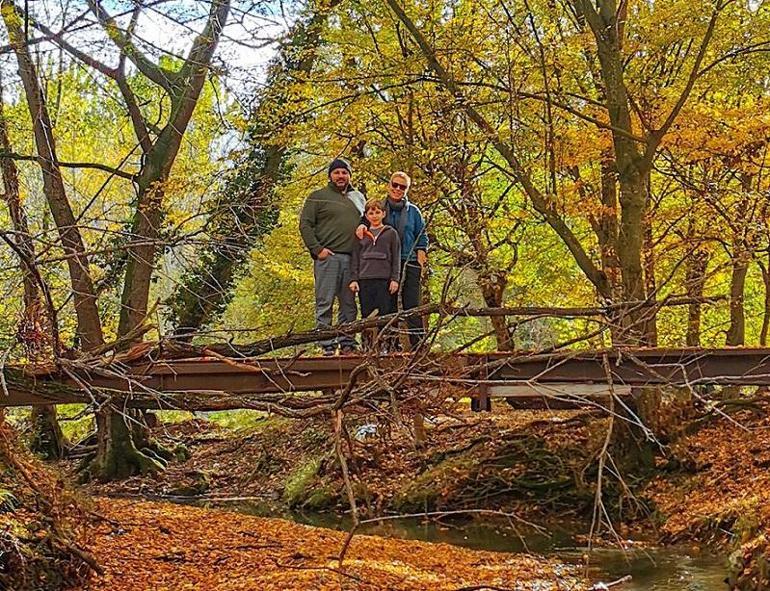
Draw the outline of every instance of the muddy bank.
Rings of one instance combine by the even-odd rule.
[[[587,585],[575,569],[540,557],[470,551],[445,544],[431,544],[364,536],[354,537],[340,566],[339,558],[346,534],[302,525],[282,520],[251,517],[231,512],[167,504],[110,499],[99,499],[95,511],[104,516],[92,538],[92,550],[105,569],[104,577],[93,578],[87,590],[108,589],[115,591],[144,591],[148,589],[275,590],[452,590],[478,588],[506,588],[547,590],[566,589],[586,589]]]
[[[594,449],[601,445],[604,422],[584,412],[501,411],[489,414],[464,412],[460,409],[452,416],[429,417],[424,423],[422,441],[417,442],[410,429],[360,420],[348,423],[344,447],[356,503],[363,515],[485,508],[516,511],[526,506],[528,512],[583,514],[592,507],[594,492],[586,466]],[[174,462],[157,478],[134,478],[118,483],[88,485],[94,494],[122,494],[223,497],[256,497],[288,509],[345,511],[350,509],[344,485],[330,420],[292,420],[254,416],[236,428],[201,419],[161,425],[154,433],[166,446],[184,445],[189,452],[189,460]]]

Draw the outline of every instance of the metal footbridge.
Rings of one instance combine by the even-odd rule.
[[[294,396],[304,392],[350,389],[374,380],[389,380],[403,385],[416,384],[428,385],[453,384],[462,392],[473,399],[475,408],[486,408],[493,397],[532,399],[540,397],[628,395],[634,387],[661,385],[681,386],[736,385],[770,386],[770,348],[668,349],[647,348],[571,351],[552,353],[518,351],[507,353],[469,354],[421,354],[359,355],[327,357],[227,358],[220,355],[179,359],[135,359],[129,362],[107,359],[87,365],[68,362],[55,368],[5,367],[0,392],[0,406],[96,402],[101,395],[119,396],[126,406],[144,408],[192,408],[202,410],[238,407],[238,401],[256,395]]]

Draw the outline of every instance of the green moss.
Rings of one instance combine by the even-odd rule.
[[[160,410],[154,412],[154,413],[160,422],[166,424],[171,424],[182,423],[193,419],[195,415],[191,412],[187,411],[165,410]]]
[[[309,494],[303,505],[306,508],[312,510],[319,510],[328,508],[336,504],[338,496],[335,490],[329,485],[315,487]]]
[[[308,492],[312,484],[316,477],[322,461],[322,457],[314,457],[307,460],[289,475],[284,488],[283,499],[286,504],[292,507],[302,504],[308,497]]]

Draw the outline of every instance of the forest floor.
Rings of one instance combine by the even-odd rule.
[[[753,410],[746,410],[718,420],[676,443],[670,450],[684,468],[668,474],[662,474],[649,483],[644,492],[656,508],[656,518],[660,524],[661,540],[668,542],[692,542],[722,545],[730,550],[729,563],[731,589],[770,589],[770,444],[770,415],[766,406]]]
[[[351,421],[349,451],[354,492],[364,517],[383,514],[486,508],[535,520],[589,517],[594,504],[595,458],[606,431],[606,420],[585,411],[514,411],[499,403],[493,413],[472,413],[461,410],[428,420],[424,444],[416,445],[408,429]],[[719,546],[730,554],[730,580],[735,589],[770,589],[770,418],[765,407],[735,412],[728,418],[711,417],[693,434],[679,437],[659,463],[656,477],[644,479],[626,478],[642,512],[633,516],[622,513],[609,478],[605,478],[609,510],[626,523],[617,528],[621,538],[640,532],[663,543]],[[171,463],[167,471],[156,478],[134,478],[119,484],[91,484],[88,489],[96,495],[121,495],[187,497],[212,500],[242,497],[262,503],[274,514],[288,509],[345,513],[349,508],[334,450],[332,427],[328,420],[294,421],[244,412],[230,425],[206,418],[168,417],[183,421],[162,424],[154,433],[166,445],[184,444],[190,451],[189,460]],[[607,533],[601,543],[613,542]]]
[[[189,413],[161,413],[153,436],[166,447],[186,447],[187,457],[173,460],[163,473],[109,484],[91,483],[79,488],[80,497],[97,499],[95,513],[103,514],[80,547],[93,551],[106,570],[105,578],[92,578],[92,589],[171,589],[198,588],[227,589],[270,588],[260,582],[274,579],[276,588],[436,589],[519,583],[511,588],[549,588],[544,581],[568,590],[584,584],[575,569],[535,555],[480,553],[455,547],[356,535],[342,574],[334,569],[346,532],[307,527],[287,520],[264,519],[235,512],[189,506],[197,504],[231,507],[230,501],[253,503],[260,514],[293,516],[302,512],[349,517],[350,507],[341,473],[330,419],[295,421],[245,410],[194,416]],[[594,508],[597,455],[606,436],[607,419],[588,411],[520,411],[497,403],[492,413],[472,413],[460,405],[426,418],[424,440],[417,444],[410,418],[401,424],[381,423],[366,415],[346,417],[349,438],[344,441],[355,499],[362,517],[411,513],[490,510],[520,523],[587,519]],[[684,543],[692,547],[719,546],[728,557],[732,589],[770,589],[770,407],[761,403],[721,418],[713,412],[668,446],[652,478],[626,474],[627,492],[604,473],[605,500],[620,539],[642,537],[654,543]],[[607,545],[619,541],[606,531],[594,543]],[[59,467],[74,477],[77,462],[70,459]],[[50,489],[57,498],[62,485],[51,479]],[[173,504],[157,502],[159,498],[183,502]],[[152,576],[162,583],[146,586]],[[632,505],[641,510],[632,515],[627,508]],[[28,505],[32,507],[36,493],[30,493]]]
[[[472,551],[445,544],[436,544],[359,535],[354,537],[340,565],[339,557],[345,541],[346,533],[310,527],[284,520],[254,517],[222,510],[197,508],[166,503],[101,498],[96,500],[96,512],[104,517],[91,538],[90,548],[106,572],[100,577],[93,577],[87,589],[116,591],[251,590],[444,590],[497,589],[578,590],[587,588],[573,567],[567,567],[541,557]]]

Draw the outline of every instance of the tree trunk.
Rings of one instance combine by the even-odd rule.
[[[644,241],[644,263],[645,285],[646,298],[651,304],[655,304],[657,300],[657,286],[655,274],[655,256],[651,220],[645,218],[644,229],[645,236]],[[645,310],[645,341],[648,346],[654,347],[658,346],[657,316],[658,309],[653,305]]]
[[[727,346],[741,346],[745,344],[745,321],[744,298],[745,285],[750,259],[749,253],[740,244],[734,244],[730,288],[730,324],[725,341]]]
[[[169,176],[208,74],[211,62],[230,11],[230,0],[211,0],[209,16],[204,31],[196,38],[185,62],[177,74],[179,78],[170,97],[171,103],[169,120],[145,156],[143,166],[139,174],[137,205],[133,221],[133,241],[128,245],[129,255],[121,299],[121,310],[118,331],[120,336],[126,335],[143,322],[147,312],[150,289],[156,256],[159,251],[158,241],[163,217],[164,186]]]
[[[90,275],[88,257],[74,214],[67,197],[56,153],[55,143],[45,98],[37,74],[35,66],[28,49],[22,26],[25,16],[11,0],[0,0],[2,14],[17,61],[33,125],[34,137],[43,177],[43,189],[56,225],[67,262],[71,282],[79,336],[83,349],[88,350],[103,344],[102,330],[93,283]]]
[[[143,150],[143,163],[137,179],[137,204],[132,223],[132,239],[126,247],[129,255],[124,278],[117,336],[124,337],[133,332],[146,318],[153,273],[160,246],[165,187],[208,74],[211,62],[230,11],[230,0],[211,0],[207,22],[202,32],[196,37],[184,63],[169,82],[166,73],[145,60],[141,72],[155,82],[162,81],[170,103],[168,121],[151,144],[144,134],[146,130],[156,126],[148,124],[136,108],[135,99],[125,81],[120,87],[128,110],[132,113],[137,139]],[[149,442],[149,436],[141,417],[129,413],[123,414],[115,408],[106,407],[97,413],[98,446],[90,473],[101,480],[121,479],[136,473],[144,474],[164,469],[164,465],[155,458],[162,449]],[[119,47],[123,58],[130,57],[135,50],[128,32],[118,29],[101,4],[92,1],[89,5],[110,37]],[[129,428],[125,421],[134,418],[133,427]],[[137,444],[140,439],[147,439],[146,444]],[[133,344],[127,340],[125,346]]]
[[[65,456],[69,447],[69,443],[63,433],[57,419],[56,405],[33,406],[32,413],[32,428],[30,449],[43,458],[49,460],[61,459]]]
[[[0,170],[2,174],[4,192],[3,196],[8,207],[11,221],[15,234],[14,239],[19,255],[19,263],[22,275],[24,311],[16,337],[22,342],[31,361],[38,361],[41,355],[45,353],[47,339],[58,341],[58,332],[50,339],[48,329],[56,318],[47,318],[43,304],[39,286],[35,278],[43,280],[35,265],[36,255],[25,212],[21,203],[18,172],[15,162],[9,158],[0,158]],[[32,408],[32,428],[31,447],[34,452],[47,459],[59,459],[65,454],[68,444],[58,423],[56,408],[53,404]],[[0,149],[5,152],[13,152],[8,132],[4,109],[4,99],[0,80]],[[58,342],[49,342],[49,352],[51,347],[58,354]]]
[[[767,346],[768,329],[770,328],[770,252],[768,252],[768,263],[764,264],[760,261],[758,261],[762,273],[764,290],[764,310],[761,330],[760,335],[760,346]]]
[[[504,307],[504,294],[507,283],[507,276],[505,272],[499,271],[497,272],[488,270],[479,275],[479,285],[486,307],[500,308]],[[508,324],[506,316],[492,316],[490,319],[495,335],[497,347],[497,351],[511,351],[514,347],[514,341],[512,331]]]
[[[96,413],[98,438],[96,459],[89,468],[91,475],[99,480],[106,481],[118,479],[124,479],[136,474],[152,474],[163,470],[165,465],[144,450],[138,449],[135,443],[134,428],[129,426],[130,421],[137,419],[137,413],[133,411],[120,412],[115,409],[108,412],[101,411]]]
[[[600,165],[601,172],[600,179],[600,197],[602,206],[599,215],[598,227],[596,229],[597,239],[599,243],[602,269],[610,286],[612,295],[611,299],[613,303],[621,299],[621,279],[620,264],[617,252],[618,230],[618,208],[617,171],[613,154],[606,149],[602,154]]]
[[[702,298],[705,290],[706,272],[710,256],[707,250],[696,249],[687,257],[686,264],[686,274],[685,281],[686,293],[689,298],[698,299]],[[698,302],[693,302],[688,305],[688,319],[686,339],[686,343],[688,347],[699,347],[701,344],[700,335],[702,304]]]

